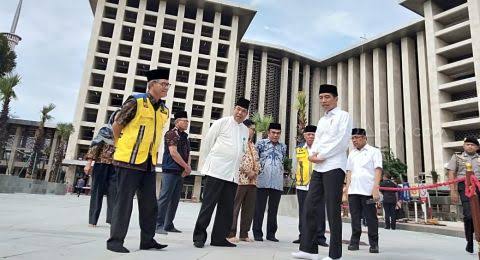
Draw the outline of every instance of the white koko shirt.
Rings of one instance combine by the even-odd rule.
[[[314,165],[314,170],[318,172],[325,172],[339,168],[345,171],[347,157],[347,153],[352,127],[352,121],[348,113],[337,107],[325,113],[326,114],[318,121],[314,142],[312,146],[312,153],[318,153],[317,157],[325,160],[322,162]]]
[[[371,196],[375,178],[375,170],[378,168],[382,168],[382,155],[379,149],[366,144],[361,150],[353,149],[350,153],[348,157],[347,164],[347,171],[351,171],[351,180],[348,192],[348,194],[353,194]]]
[[[249,133],[247,127],[242,123],[237,123],[232,116],[228,116],[215,121],[210,128],[202,143],[200,153],[205,159],[203,166],[201,170],[202,174],[210,176],[227,181],[238,183],[238,177],[237,173],[239,169],[241,160],[247,148],[248,138]]]

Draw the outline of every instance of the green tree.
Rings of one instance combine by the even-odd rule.
[[[402,162],[397,158],[395,156],[389,147],[384,147],[383,149],[382,147],[383,163],[383,171],[388,172],[390,173],[392,177],[400,179],[403,182],[407,177],[406,175],[408,166]]]
[[[14,51],[9,47],[7,38],[2,34],[0,34],[0,77],[3,77],[14,69],[16,65],[16,55]]]
[[[10,111],[10,105],[11,101],[17,98],[14,88],[20,83],[20,76],[16,75],[7,75],[9,76],[0,79],[0,99],[2,102],[2,109],[0,113],[0,158],[3,157],[4,149],[5,151],[5,146],[9,138],[7,130],[8,122]]]
[[[55,108],[55,105],[51,103],[51,104],[44,106],[41,111],[41,118],[38,130],[35,136],[33,151],[29,163],[27,170],[27,177],[31,177],[33,179],[38,179],[38,172],[36,169],[38,162],[42,156],[44,152],[45,136],[45,123],[53,118],[49,113]]]
[[[54,158],[53,167],[50,173],[49,182],[59,182],[58,177],[62,162],[65,156],[65,151],[67,147],[68,140],[70,136],[74,131],[74,129],[73,124],[69,123],[59,123],[57,126],[58,135],[59,141],[59,143],[55,151]]]
[[[299,91],[297,96],[294,108],[297,109],[297,134],[296,139],[297,145],[304,142],[303,132],[305,127],[307,123],[307,117],[306,113],[307,103],[306,95],[303,91]]]
[[[273,117],[269,115],[265,116],[262,117],[259,113],[254,113],[251,119],[255,124],[255,128],[257,133],[261,133],[263,138],[266,138],[268,130],[269,125],[273,122]]]

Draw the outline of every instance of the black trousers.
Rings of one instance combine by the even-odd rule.
[[[265,210],[266,209],[267,201],[268,200],[267,232],[266,237],[268,238],[275,238],[275,235],[278,228],[277,221],[277,213],[282,191],[268,188],[257,188],[257,196],[255,208],[255,212],[252,230],[253,232],[254,238],[263,238],[263,233],[262,229]]]
[[[383,205],[385,213],[385,228],[390,229],[396,229],[396,203],[389,203],[383,202]]]
[[[116,193],[116,176],[113,164],[95,163],[93,167],[92,176],[92,184],[90,201],[89,216],[89,224],[93,225],[97,225],[98,219],[102,208],[103,198],[105,194],[107,197],[107,207],[106,222],[111,223],[112,212],[113,210]]]
[[[130,169],[120,167],[116,167],[115,170],[117,174],[117,195],[113,212],[112,221],[110,231],[110,237],[106,243],[112,246],[123,245],[127,233],[133,206],[133,199],[136,192],[137,195],[138,206],[139,214],[139,223],[141,230],[141,235],[140,244],[147,244],[152,243],[155,233],[157,211],[156,190],[156,173],[149,170],[146,172]]]
[[[351,215],[351,221],[352,233],[350,241],[350,245],[359,245],[361,233],[362,233],[361,223],[362,217],[362,212],[364,213],[368,228],[368,232],[369,242],[370,246],[378,246],[378,220],[376,212],[376,208],[375,203],[371,204],[366,204],[367,200],[374,198],[371,196],[353,194],[348,196],[350,213]]]
[[[308,192],[305,203],[305,212],[306,216],[299,249],[304,252],[315,254],[318,254],[318,247],[315,242],[315,238],[317,234],[318,226],[318,207],[323,199],[326,203],[327,215],[330,231],[330,236],[329,257],[333,259],[341,258],[342,254],[342,230],[341,209],[343,186],[345,176],[345,172],[341,169],[337,168],[326,172],[319,172],[313,171]]]
[[[221,243],[225,242],[231,227],[233,218],[233,212],[234,200],[237,188],[237,184],[210,176],[206,176],[202,205],[196,222],[193,234],[193,242],[198,242],[205,243],[207,236],[207,228],[210,223],[214,209],[217,207],[214,223],[211,236],[211,242],[216,243]]]
[[[317,212],[318,219],[317,242],[326,242],[325,232],[326,228],[325,219],[325,202],[323,199],[318,207],[318,214]],[[296,190],[297,194],[297,197],[299,209],[299,238],[301,238],[301,234],[303,229],[303,226],[306,220],[304,218],[306,217],[305,206],[305,200],[307,196],[308,191],[298,189]]]
[[[465,182],[459,182],[458,185],[458,191],[460,196],[461,204],[462,202],[463,213],[464,229],[465,237],[468,243],[473,243],[474,226],[472,217],[470,201],[468,197],[465,194]],[[476,188],[477,196],[480,196],[480,192]]]

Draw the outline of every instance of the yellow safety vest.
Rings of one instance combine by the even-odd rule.
[[[309,184],[310,180],[310,176],[312,169],[312,165],[309,161],[308,158],[309,156],[308,149],[303,147],[297,147],[296,150],[296,157],[297,161],[296,170],[296,186],[305,186]]]
[[[147,160],[149,155],[151,155],[153,165],[156,165],[158,148],[161,141],[163,128],[169,117],[169,112],[167,108],[162,106],[155,111],[155,110],[148,97],[147,94],[133,95],[137,103],[137,107],[135,116],[122,130],[120,137],[115,145],[116,149],[114,155],[114,160],[137,165],[143,163]]]

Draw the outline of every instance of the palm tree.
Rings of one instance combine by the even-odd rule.
[[[55,108],[55,105],[51,103],[51,104],[44,106],[41,111],[41,117],[40,124],[38,130],[36,134],[32,153],[27,170],[27,177],[31,177],[33,179],[38,179],[38,173],[35,168],[36,168],[37,164],[43,153],[44,146],[45,140],[45,133],[44,126],[47,121],[53,118],[49,113]]]
[[[69,137],[74,132],[74,128],[72,123],[59,123],[57,126],[58,135],[59,141],[59,143],[55,151],[54,157],[53,168],[50,174],[49,180],[46,181],[53,182],[59,182],[58,178],[58,174],[63,160],[65,156],[65,152]]]
[[[306,99],[306,95],[303,91],[299,91],[297,96],[295,104],[295,109],[297,109],[297,116],[298,114],[297,121],[297,138],[296,136],[297,145],[303,142],[304,142],[303,133],[305,127],[307,123],[306,113],[307,103]]]
[[[3,77],[14,69],[16,65],[16,55],[14,51],[9,47],[7,38],[4,35],[0,34],[0,77]]]
[[[268,130],[269,125],[273,122],[273,117],[269,115],[263,116],[263,117],[258,113],[254,113],[252,116],[251,120],[255,123],[255,128],[257,132],[258,133],[262,134],[262,138],[266,138]]]
[[[7,126],[9,117],[10,109],[10,102],[17,98],[14,88],[20,83],[20,76],[16,75],[10,75],[0,79],[0,99],[2,102],[2,109],[0,113],[0,158],[3,158],[4,149],[6,144],[8,140],[8,133]]]

